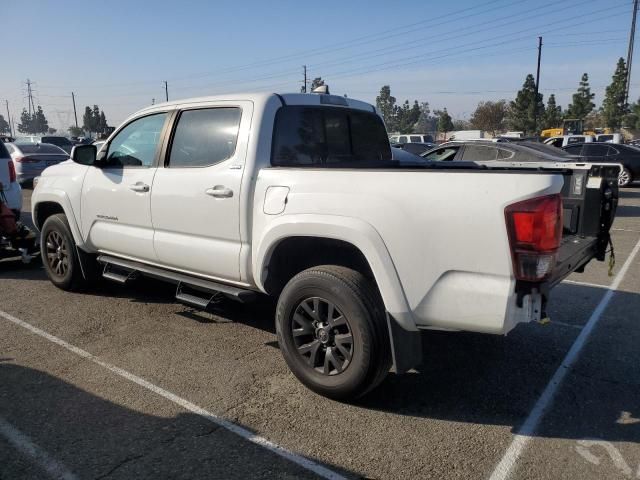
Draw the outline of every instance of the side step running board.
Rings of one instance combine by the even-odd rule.
[[[104,265],[103,275],[102,273],[103,277],[121,284],[125,284],[136,276],[136,272],[133,270],[128,270],[125,272],[121,272],[113,271],[112,264],[108,263]]]
[[[96,259],[105,266],[104,277],[123,283],[130,279],[137,274],[140,274],[177,284],[178,288],[176,294],[177,299],[195,306],[208,305],[216,294],[220,293],[237,301],[244,302],[255,298],[256,292],[238,287],[224,284],[176,272],[134,261],[119,258],[108,255],[101,255]],[[200,292],[206,292],[212,298],[208,299],[183,292],[181,286],[189,287]],[[112,270],[110,265],[129,272],[129,276]]]
[[[187,293],[184,289],[185,286],[181,281],[177,287],[175,298],[179,301],[184,303],[204,310],[208,308],[210,304],[215,302],[216,298],[220,296],[219,292],[212,293],[210,292],[206,293],[201,291],[196,293],[204,294],[200,296],[195,293]]]

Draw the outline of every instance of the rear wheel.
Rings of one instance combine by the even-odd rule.
[[[280,347],[286,362],[293,373],[305,386],[322,395],[339,400],[347,400],[363,395],[381,382],[388,372],[391,364],[388,333],[386,327],[383,307],[377,291],[370,281],[359,272],[341,266],[321,266],[308,269],[293,277],[285,287],[279,299],[276,315],[276,328]]]
[[[81,290],[87,286],[88,282],[84,279],[80,265],[75,243],[66,216],[62,214],[56,214],[47,218],[42,227],[41,248],[41,257],[48,277],[55,286],[64,290]]]
[[[618,181],[618,185],[621,187],[625,187],[629,185],[630,185],[633,180],[632,175],[628,168],[624,167],[623,168],[619,174]]]

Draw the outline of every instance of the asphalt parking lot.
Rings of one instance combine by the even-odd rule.
[[[272,320],[274,305],[267,301],[247,306],[224,302],[212,313],[199,313],[174,301],[172,287],[153,281],[125,287],[107,283],[88,295],[64,293],[49,283],[40,264],[26,266],[15,260],[0,261],[0,478],[337,478],[578,478],[640,478],[640,223],[640,187],[633,188],[623,190],[613,233],[617,262],[613,278],[607,275],[607,264],[593,261],[583,274],[575,274],[555,289],[549,312],[552,323],[521,325],[505,338],[433,331],[424,334],[424,367],[404,376],[390,375],[380,387],[356,404],[341,404],[313,394],[296,381],[279,354]]]

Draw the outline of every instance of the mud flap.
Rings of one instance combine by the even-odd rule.
[[[420,331],[409,331],[402,328],[394,318],[387,313],[387,323],[389,332],[390,344],[393,362],[391,371],[398,374],[405,373],[409,370],[421,364],[423,359],[422,354],[422,337]]]

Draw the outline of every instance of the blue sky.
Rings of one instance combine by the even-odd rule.
[[[52,126],[61,129],[74,123],[70,91],[74,91],[80,117],[85,105],[99,104],[113,126],[138,109],[164,99],[164,80],[168,81],[170,99],[242,91],[299,91],[302,81],[302,65],[307,64],[310,77],[323,76],[333,92],[373,102],[382,85],[389,84],[396,99],[428,101],[434,110],[445,107],[457,118],[467,118],[480,100],[512,99],[528,73],[535,73],[537,35],[544,36],[540,88],[546,99],[553,92],[561,105],[566,106],[583,72],[588,72],[598,106],[610,81],[617,58],[626,54],[632,7],[632,0],[456,0],[432,2],[414,0],[293,2],[190,0],[172,1],[4,0],[2,35],[6,61],[0,73],[0,101],[7,99],[15,120],[26,103],[26,78],[33,80],[36,102],[42,105]],[[633,68],[631,98],[640,96],[640,57]]]

